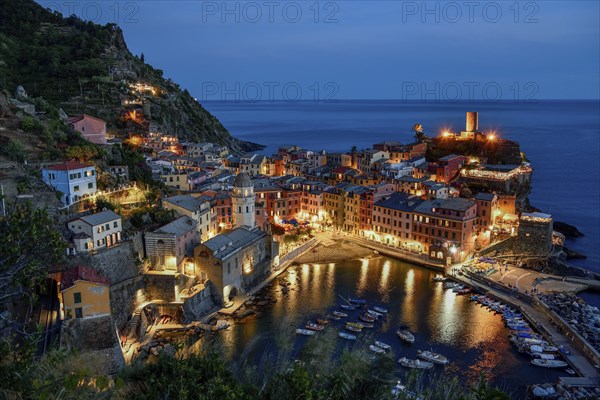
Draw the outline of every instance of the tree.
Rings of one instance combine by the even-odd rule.
[[[11,138],[4,148],[1,151],[3,155],[14,161],[21,162],[25,160],[26,156],[26,152],[25,148],[21,142],[15,139]]]
[[[23,334],[30,334],[23,329],[29,317],[33,306],[34,292],[35,287],[44,281],[49,267],[53,266],[61,262],[65,253],[65,245],[59,233],[45,209],[33,209],[30,203],[13,205],[6,216],[0,216],[0,311],[8,310],[10,302],[22,302],[21,315],[10,315],[10,324],[5,329],[13,328]]]
[[[145,57],[143,52],[142,52],[140,57],[140,61],[143,63],[145,63]]]

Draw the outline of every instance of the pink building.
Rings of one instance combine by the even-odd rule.
[[[71,117],[66,120],[67,124],[73,129],[81,134],[87,140],[95,144],[107,144],[106,131],[106,121],[85,114],[77,116]]]

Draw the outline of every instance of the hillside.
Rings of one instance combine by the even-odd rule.
[[[112,23],[102,26],[73,17],[65,18],[42,7],[32,0],[2,0],[0,4],[0,89],[12,98],[18,85],[23,85],[30,98],[41,98],[71,114],[87,113],[107,120],[109,133],[119,137],[125,137],[132,132],[145,132],[149,129],[175,134],[183,139],[195,141],[209,141],[229,146],[234,151],[240,152],[260,148],[260,146],[235,139],[220,122],[174,82],[163,77],[163,72],[147,64],[128,50],[121,29]]]

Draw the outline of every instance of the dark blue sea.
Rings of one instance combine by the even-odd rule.
[[[412,141],[411,127],[416,123],[422,123],[427,134],[434,135],[447,127],[459,132],[465,126],[465,111],[479,111],[479,126],[482,131],[495,130],[500,137],[520,142],[522,150],[535,168],[532,193],[530,199],[533,205],[553,215],[554,219],[576,225],[586,236],[568,241],[569,247],[588,256],[587,260],[575,261],[576,265],[600,272],[600,103],[596,101],[477,102],[413,102],[386,100],[354,100],[330,102],[209,102],[202,104],[220,120],[229,131],[238,138],[266,145],[265,154],[272,154],[280,144],[296,144],[312,150],[349,151],[354,144],[361,150],[383,140]]]

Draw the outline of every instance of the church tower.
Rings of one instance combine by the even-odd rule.
[[[249,175],[247,173],[241,172],[236,177],[234,181],[233,188],[232,201],[234,221],[234,226],[238,228],[243,226],[249,229],[253,229],[255,226],[255,199],[254,188]]]

